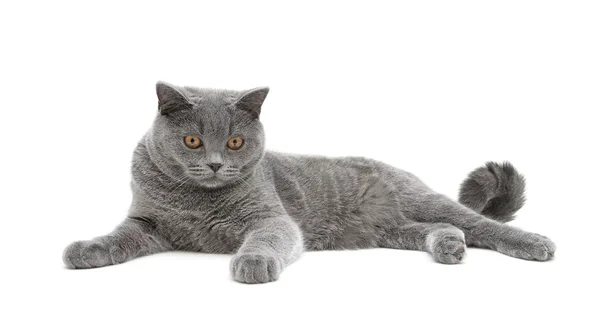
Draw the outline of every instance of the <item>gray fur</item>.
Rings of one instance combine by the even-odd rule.
[[[244,92],[178,87],[158,82],[159,110],[153,125],[135,149],[132,168],[133,201],[127,218],[112,233],[91,240],[72,243],[65,250],[63,258],[68,268],[92,268],[121,263],[140,256],[166,251],[178,250],[233,254],[230,270],[234,280],[246,283],[262,283],[277,280],[283,269],[299,257],[303,250],[359,249],[379,247],[428,251],[436,262],[451,264],[460,262],[466,250],[466,244],[489,248],[514,257],[543,261],[551,259],[556,247],[548,238],[521,230],[499,222],[507,220],[523,203],[523,178],[508,164],[501,165],[489,163],[486,168],[475,170],[463,184],[461,191],[461,204],[433,191],[412,174],[377,161],[359,157],[333,158],[294,155],[265,151],[263,129],[258,117],[269,88],[259,88]],[[187,135],[198,136],[204,144],[200,149],[188,149],[182,140]],[[246,141],[238,151],[226,147],[228,138],[240,136]],[[207,165],[213,163],[224,165],[215,172]]]
[[[515,168],[508,162],[501,164],[493,162],[489,162],[483,167],[481,167],[471,172],[461,185],[459,196],[459,202],[464,205],[485,216],[504,223],[514,219],[514,213],[524,205],[525,201],[525,178],[517,172]]]

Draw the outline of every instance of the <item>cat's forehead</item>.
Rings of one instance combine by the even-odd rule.
[[[186,128],[189,131],[198,132],[203,135],[211,135],[219,137],[226,137],[232,134],[236,131],[252,122],[251,116],[247,113],[239,110],[235,108],[235,104],[242,92],[227,90],[185,87],[180,89],[187,99],[193,106],[191,110],[183,111],[174,118],[179,126]]]
[[[184,87],[183,91],[188,100],[189,101],[196,106],[211,108],[213,107],[216,108],[223,107],[232,106],[238,98],[241,93],[237,91],[220,89],[197,88],[191,87]]]

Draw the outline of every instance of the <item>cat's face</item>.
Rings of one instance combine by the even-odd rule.
[[[149,149],[157,165],[177,182],[191,182],[206,188],[217,188],[238,181],[251,172],[260,161],[264,153],[264,137],[263,128],[258,118],[261,106],[268,92],[268,88],[259,88],[244,92],[221,90],[187,88],[181,88],[159,82],[156,87],[159,100],[159,111],[150,134],[152,145]]]

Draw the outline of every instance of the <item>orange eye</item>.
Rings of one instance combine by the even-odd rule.
[[[196,149],[202,145],[202,141],[197,137],[193,136],[185,136],[184,141],[186,146],[191,149]]]
[[[243,144],[244,142],[242,138],[240,137],[235,137],[228,140],[227,145],[230,149],[234,150],[238,150]]]

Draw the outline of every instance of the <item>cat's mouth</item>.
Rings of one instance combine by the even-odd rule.
[[[189,176],[194,179],[200,181],[210,180],[223,179],[223,177],[217,173],[208,174],[204,173],[200,173],[188,172]]]
[[[227,183],[228,178],[218,173],[206,174],[200,174],[190,173],[189,175],[192,180],[202,187],[213,188],[219,187]]]
[[[205,168],[191,167],[186,170],[189,178],[191,178],[197,185],[208,188],[215,188],[223,186],[239,178],[239,169],[229,166],[222,169],[217,172],[213,172]]]

